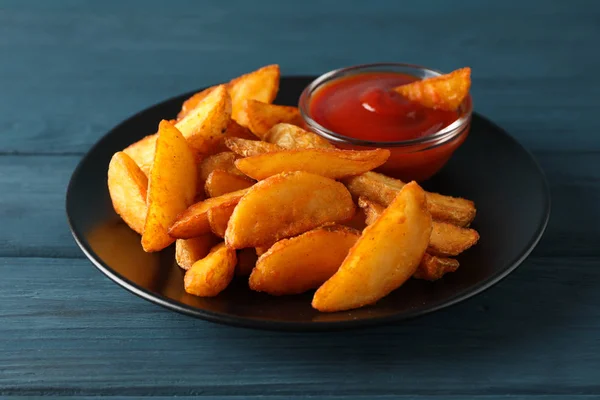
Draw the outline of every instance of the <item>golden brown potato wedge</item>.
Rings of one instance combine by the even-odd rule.
[[[146,176],[149,176],[150,171],[154,157],[155,147],[157,136],[157,134],[153,134],[147,136],[124,149],[123,152],[129,156],[139,167]]]
[[[235,162],[236,167],[246,175],[259,180],[284,172],[303,171],[334,179],[357,175],[372,170],[386,162],[390,154],[388,149],[380,149],[360,151],[331,149],[314,149],[285,150],[278,152],[273,152],[240,159]]]
[[[224,238],[227,227],[228,222],[237,204],[237,203],[226,206],[210,208],[207,212],[207,217],[210,229],[217,237]]]
[[[141,242],[143,249],[147,252],[159,251],[170,245],[174,240],[168,233],[168,229],[175,220],[178,214],[182,212],[193,202],[196,192],[197,171],[193,153],[188,143],[180,132],[170,122],[162,120],[160,124],[154,159],[150,173],[147,198],[148,209]]]
[[[370,171],[363,174],[345,179],[344,182],[353,196],[357,197],[362,196],[385,206],[390,204],[405,184],[402,181],[388,177],[384,175]],[[447,222],[459,226],[465,227],[469,225],[475,217],[476,211],[474,203],[470,200],[448,196],[441,195],[436,193],[426,192],[427,201],[429,210],[434,220],[438,221]]]
[[[479,233],[473,229],[459,227],[448,223],[434,221],[432,227],[432,232],[427,252],[432,255],[441,256],[455,256],[470,248],[479,240]],[[372,225],[386,208],[370,200],[363,197],[359,197],[358,202],[359,206],[365,211],[367,225]]]
[[[215,170],[220,170],[228,172],[232,174],[244,177],[245,175],[235,167],[234,162],[236,158],[235,153],[227,151],[227,152],[218,153],[204,158],[198,165],[198,188],[204,188],[204,185],[210,174]]]
[[[169,235],[174,238],[179,238],[184,239],[196,237],[211,231],[208,219],[208,211],[214,208],[229,207],[238,203],[240,200],[250,189],[242,189],[242,190],[207,199],[203,201],[194,204],[178,215],[168,231]]]
[[[332,225],[314,229],[292,238],[278,241],[264,254],[260,257],[249,279],[249,285],[252,290],[268,293],[272,295],[283,295],[298,294],[319,287],[337,271],[351,248],[359,238],[360,232],[342,225]]]
[[[415,273],[426,250],[432,230],[432,219],[428,211],[425,193],[415,181],[405,185],[394,200],[374,223],[366,228],[343,262],[338,271],[317,290],[313,298],[312,305],[318,310],[325,312],[341,311],[357,308],[374,303],[399,287]]]
[[[215,89],[218,85],[207,88],[200,92],[196,93],[185,101],[184,102],[180,111],[177,116],[177,121],[183,119],[191,110],[195,109],[202,100]]]
[[[248,125],[246,114],[243,111],[244,102],[250,99],[257,100],[266,103],[272,103],[276,96],[279,89],[280,70],[278,65],[268,65],[257,70],[234,79],[228,85],[229,91],[232,101],[232,117],[239,123],[244,126]]]
[[[227,288],[233,278],[237,259],[235,250],[229,248],[223,243],[213,247],[208,255],[194,263],[192,267],[186,272],[184,280],[184,287],[186,292],[190,294],[202,297],[214,297]]]
[[[228,126],[231,116],[231,99],[224,84],[216,87],[193,109],[183,118],[177,122],[176,126],[187,140],[191,147],[199,154],[209,154],[213,153],[221,141]]]
[[[213,246],[214,246],[218,243],[218,239],[213,234],[206,234],[195,238],[187,239],[176,239],[175,250],[176,262],[182,269],[186,270],[190,269],[195,262],[207,256]]]
[[[328,148],[335,149],[335,146],[326,140],[314,133],[305,130],[294,125],[283,123],[279,123],[271,128],[266,134],[263,140],[287,149],[314,148]]]
[[[212,153],[222,141],[223,135],[229,123],[231,114],[231,100],[224,85],[213,88],[207,96],[200,101],[194,109],[189,111],[185,117],[177,122],[175,126],[188,141],[197,158],[203,155]],[[140,167],[144,173],[148,175],[153,161],[157,134],[152,134],[129,146],[124,150]]]
[[[205,184],[205,192],[208,197],[217,197],[227,193],[251,187],[256,182],[249,178],[221,170],[214,170],[209,175]]]
[[[245,101],[242,112],[246,114],[244,118],[247,120],[247,126],[251,131],[255,135],[262,139],[265,138],[267,132],[275,125],[279,123],[286,123],[299,126],[303,123],[299,111],[297,107],[271,104],[250,99]]]
[[[117,152],[113,156],[110,162],[108,170],[108,178],[107,182],[110,196],[115,211],[131,229],[140,234],[142,234],[147,212],[146,195],[147,195],[148,179],[135,162],[125,152]]]
[[[246,278],[250,276],[252,271],[255,267],[258,258],[253,248],[246,248],[244,249],[237,250],[237,258],[238,260],[235,271],[235,277],[242,277]]]
[[[456,271],[459,267],[459,263],[456,259],[433,256],[426,253],[422,259],[417,270],[413,275],[413,278],[432,281],[440,279],[447,273]]]
[[[262,255],[267,252],[272,245],[264,245],[262,246],[257,246],[255,249],[255,251],[256,255],[260,257]]]
[[[249,157],[267,153],[276,151],[280,151],[285,150],[281,147],[267,142],[262,141],[241,139],[242,138],[225,138],[224,142],[228,149],[237,155],[243,157]]]
[[[350,220],[355,212],[355,207],[350,194],[342,184],[331,179],[301,171],[275,175],[255,184],[240,201],[234,211],[229,221],[225,237],[227,245],[234,248],[255,247],[273,243],[283,238],[294,236],[329,222],[340,222]]]

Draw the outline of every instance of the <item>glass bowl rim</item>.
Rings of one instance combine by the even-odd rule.
[[[402,68],[423,71],[437,76],[444,75],[441,71],[415,64],[385,62],[387,63],[372,63],[355,65],[332,70],[319,76],[306,86],[299,99],[299,109],[302,119],[315,133],[333,142],[370,147],[403,147],[432,144],[436,146],[459,135],[468,125],[471,119],[473,110],[472,98],[470,92],[461,105],[464,109],[461,115],[454,122],[431,135],[413,139],[398,141],[374,141],[354,138],[329,130],[314,120],[309,114],[309,100],[314,91],[323,85],[349,73],[359,73],[363,70],[375,68]]]

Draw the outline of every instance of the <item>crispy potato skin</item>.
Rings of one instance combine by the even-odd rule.
[[[248,126],[247,116],[244,111],[244,105],[245,101],[250,99],[259,101],[265,103],[272,103],[276,96],[279,90],[280,70],[279,65],[273,64],[261,68],[257,70],[231,80],[228,86],[229,91],[232,101],[232,118],[243,126]]]
[[[390,204],[405,184],[399,180],[391,178],[381,174],[370,171],[360,175],[344,179],[343,181],[352,195],[356,197],[362,196],[368,199],[385,206]],[[436,193],[426,192],[427,201],[429,210],[434,220],[443,222],[447,222],[458,226],[465,227],[469,226],[475,217],[476,211],[474,203],[470,200],[448,196],[441,195]]]
[[[470,68],[466,67],[454,71],[448,74],[426,79],[420,80],[394,88],[394,90],[410,100],[429,108],[451,111],[457,110],[469,93],[471,82],[470,76],[471,72]]]
[[[231,99],[225,85],[220,85],[211,90],[206,97],[201,100],[196,107],[190,111],[187,115],[176,123],[175,127],[180,130],[196,154],[212,154],[220,143],[224,136],[224,134],[231,118],[232,106]]]
[[[184,287],[186,292],[190,294],[202,297],[214,297],[227,288],[233,278],[237,261],[236,252],[222,243],[212,248],[207,256],[195,262],[191,268],[186,272],[184,280]]]
[[[207,215],[208,220],[211,231],[217,236],[221,238],[224,238],[228,223],[234,210],[237,205],[237,203],[233,204],[220,207],[214,207],[208,210]]]
[[[221,85],[210,89],[207,96],[201,99],[194,109],[188,111],[185,116],[174,125],[189,143],[197,159],[213,152],[221,142],[231,117],[231,100],[225,87]],[[154,158],[156,142],[158,134],[152,134],[129,146],[124,150],[139,166],[145,174],[149,175]]]
[[[465,251],[477,243],[479,239],[479,235],[477,231],[473,229],[459,227],[448,223],[433,221],[432,230],[427,252],[432,255],[444,257],[447,256],[456,256]],[[359,197],[358,202],[359,206],[365,211],[367,225],[373,224],[386,208],[363,197]]]
[[[291,124],[283,123],[279,123],[271,128],[266,134],[263,140],[270,143],[275,144],[286,149],[313,148],[324,148],[335,149],[336,147],[325,139],[313,133]]]
[[[423,280],[434,281],[442,278],[446,273],[455,272],[458,268],[460,264],[456,259],[450,258],[433,256],[429,254],[425,253],[416,272],[413,274],[413,278]]]
[[[273,243],[283,238],[294,236],[329,222],[339,222],[346,221],[352,218],[355,212],[355,206],[349,193],[342,184],[331,179],[304,172],[291,172],[272,176],[254,185],[240,201],[230,218],[225,236],[226,245],[234,248],[255,247]]]
[[[268,131],[275,125],[279,123],[286,123],[298,126],[301,126],[302,120],[300,113],[297,107],[270,104],[251,99],[247,99],[243,105],[243,112],[247,121],[247,126],[253,134],[262,139],[263,139]]]
[[[208,219],[208,212],[213,208],[217,208],[235,206],[249,189],[243,189],[236,192],[228,193],[218,197],[211,198],[195,203],[178,215],[168,231],[169,235],[174,238],[188,239],[202,235],[211,231]]]
[[[182,119],[189,114],[189,112],[196,108],[200,102],[214,90],[218,85],[207,88],[200,92],[196,93],[185,101],[182,105],[181,111],[177,114],[177,121]]]
[[[168,234],[168,229],[175,220],[178,214],[185,210],[193,202],[196,192],[197,172],[193,153],[183,135],[169,122],[163,120],[160,124],[154,159],[150,173],[147,198],[148,209],[141,241],[143,249],[147,252],[160,251],[175,241]]]
[[[391,204],[375,222],[364,230],[361,236],[352,248],[336,273],[317,290],[313,298],[312,304],[318,311],[329,312],[341,311],[357,308],[374,303],[399,287],[415,273],[426,250],[432,230],[432,219],[428,211],[425,193],[415,181],[405,186]]]
[[[354,245],[360,236],[360,232],[348,227],[336,225],[317,228],[290,239],[284,239],[276,243],[265,253],[260,257],[249,279],[249,285],[252,290],[264,292],[273,295],[283,295],[298,294],[320,286],[335,273],[348,253],[349,249]]]
[[[335,179],[361,174],[378,167],[386,162],[390,154],[388,149],[378,149],[361,151],[313,148],[313,149],[284,150],[243,158],[235,161],[236,167],[245,174],[255,179],[260,180],[283,172],[304,171]]]
[[[110,196],[115,211],[131,229],[140,234],[142,234],[145,222],[147,211],[146,199],[148,183],[148,179],[135,162],[125,152],[117,152],[113,156],[110,162],[108,170],[108,178],[107,182]]]
[[[190,269],[195,262],[205,257],[210,252],[211,248],[217,244],[217,238],[209,233],[195,238],[187,239],[177,239],[175,243],[175,255],[177,264],[183,269],[186,270]]]
[[[229,149],[237,155],[243,157],[250,157],[271,152],[285,150],[281,147],[267,142],[252,140],[247,140],[239,138],[227,138],[223,141],[228,149]]]
[[[249,178],[221,170],[214,170],[209,175],[205,183],[205,192],[208,197],[216,197],[250,187],[256,182]]]

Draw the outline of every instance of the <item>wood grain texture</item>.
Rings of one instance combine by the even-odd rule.
[[[600,327],[597,259],[532,258],[498,286],[471,300],[430,316],[387,327],[325,334],[298,334],[257,331],[216,325],[176,314],[136,298],[106,279],[85,260],[73,260],[0,258],[0,303],[4,306],[0,310],[0,394],[125,395],[295,395],[458,395],[595,394],[598,390],[600,343],[597,333]]]
[[[293,3],[265,0],[255,6],[244,0],[228,1],[226,6],[217,1],[143,1],[106,2],[78,1],[4,1],[0,14],[0,60],[0,74],[4,96],[0,96],[0,109],[13,111],[0,114],[0,151],[10,152],[82,153],[113,125],[137,111],[166,98],[227,79],[267,63],[280,63],[284,74],[319,74],[331,69],[359,63],[383,61],[403,61],[432,66],[446,71],[466,65],[473,67],[473,93],[476,109],[501,124],[531,149],[600,149],[600,144],[590,133],[599,129],[598,119],[594,117],[596,92],[600,82],[600,58],[596,50],[600,29],[600,7],[592,1],[477,1],[450,2],[443,0],[414,2],[409,6],[387,1],[347,1],[342,8],[336,1],[306,1]]]
[[[0,0],[0,147],[0,396],[68,395],[113,398],[124,396],[195,396],[207,399],[343,399],[585,399],[600,398],[600,217],[600,120],[597,116],[600,58],[600,3],[589,0],[420,1],[416,2],[307,0],[300,2],[264,1],[118,0]],[[64,211],[64,195],[69,177],[82,154],[111,127],[135,112],[171,96],[218,82],[268,63],[280,63],[284,74],[315,74],[351,64],[379,61],[412,62],[449,70],[465,65],[472,66],[475,109],[506,129],[536,155],[550,180],[554,209],[546,235],[529,259],[512,275],[492,289],[464,303],[426,317],[391,326],[326,334],[295,334],[255,331],[216,325],[172,313],[133,296],[102,276],[83,256],[70,236]]]

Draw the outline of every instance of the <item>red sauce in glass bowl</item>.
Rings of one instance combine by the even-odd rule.
[[[420,78],[405,73],[378,71],[357,73],[339,77],[323,84],[311,93],[307,108],[310,119],[325,129],[348,139],[331,141],[339,148],[363,150],[374,147],[387,148],[391,151],[390,159],[377,170],[406,181],[413,180],[422,181],[428,179],[442,168],[454,152],[463,142],[468,134],[470,122],[460,127],[456,134],[451,134],[444,139],[437,140],[436,136],[441,130],[451,125],[461,117],[460,111],[446,111],[429,108],[410,101],[391,89],[395,87],[415,81]],[[353,139],[377,143],[369,146],[357,143]],[[405,144],[400,142],[423,139],[423,142]],[[319,130],[306,123],[307,128],[319,133]],[[466,101],[470,103],[470,96]]]

